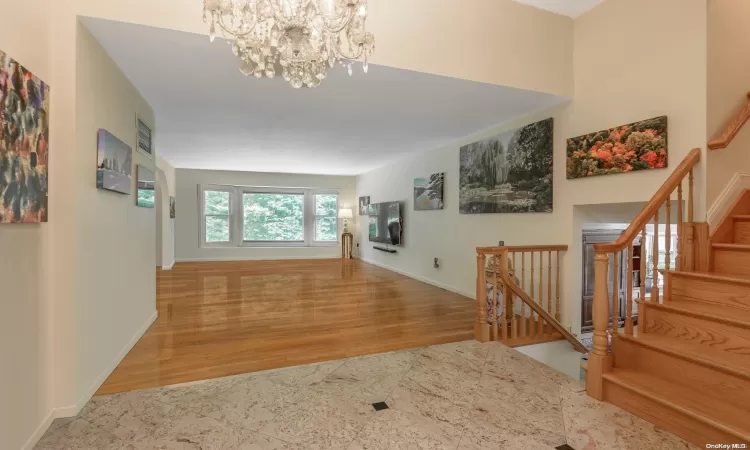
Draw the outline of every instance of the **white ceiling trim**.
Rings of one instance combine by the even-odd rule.
[[[532,6],[555,13],[575,18],[587,12],[605,0],[514,0],[516,2]]]

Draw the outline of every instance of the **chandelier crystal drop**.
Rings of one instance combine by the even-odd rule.
[[[374,36],[366,30],[367,0],[204,0],[203,20],[209,24],[210,40],[214,41],[218,31],[228,38],[234,55],[241,59],[240,72],[247,76],[274,78],[279,73],[293,88],[316,87],[326,78],[328,69],[338,63],[347,66],[349,74],[352,75],[352,61],[362,61],[363,72],[368,72],[368,58],[374,50]]]

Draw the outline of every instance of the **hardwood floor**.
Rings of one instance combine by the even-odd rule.
[[[100,395],[349,357],[472,339],[476,305],[471,299],[357,260],[337,260],[318,260],[177,263],[171,271],[157,271],[157,320],[96,393]]]

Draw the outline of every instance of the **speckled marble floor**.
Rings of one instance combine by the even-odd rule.
[[[502,344],[469,341],[382,354],[93,398],[76,418],[56,419],[35,449],[127,449],[131,450],[176,449],[286,450],[311,449],[329,450],[396,449],[551,449],[567,443],[574,449],[674,449],[693,448],[680,439],[610,404],[600,403],[586,396],[583,385]],[[376,412],[371,403],[385,401],[390,408]]]

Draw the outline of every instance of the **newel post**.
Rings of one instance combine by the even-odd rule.
[[[598,400],[602,400],[603,392],[602,388],[603,384],[602,375],[611,370],[611,358],[608,352],[608,335],[607,331],[609,323],[609,300],[608,283],[609,257],[607,253],[597,252],[595,258],[595,280],[593,306],[593,349],[589,352],[588,367],[586,382],[586,388],[588,395]]]
[[[486,258],[483,253],[477,253],[477,284],[476,288],[477,302],[477,320],[475,324],[475,340],[482,342],[489,342],[490,331],[487,320],[487,291],[485,269],[485,262]]]
[[[503,285],[503,300],[504,304],[502,307],[503,330],[502,335],[503,339],[507,338],[508,329],[511,328],[511,318],[514,314],[513,309],[513,298],[508,286],[508,283],[510,279],[509,253],[507,249],[501,253],[500,267]],[[498,301],[498,307],[501,307],[499,303]]]

